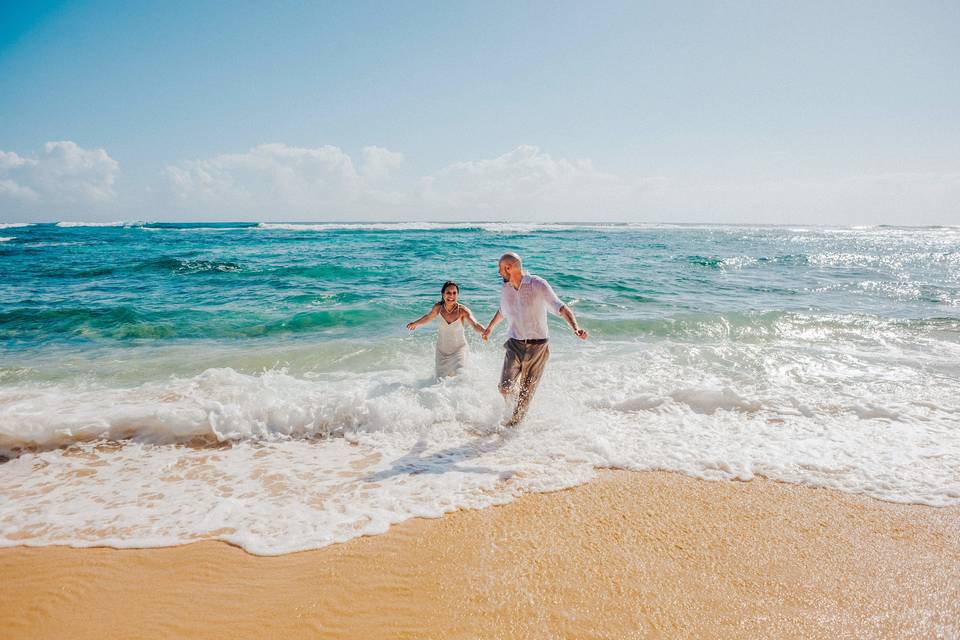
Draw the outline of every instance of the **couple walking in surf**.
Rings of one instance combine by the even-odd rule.
[[[504,345],[505,353],[499,388],[507,403],[515,399],[513,413],[505,426],[515,426],[523,420],[549,357],[547,311],[563,317],[579,339],[587,340],[587,331],[580,328],[572,311],[558,297],[545,279],[523,272],[521,256],[511,252],[501,256],[498,266],[503,283],[499,308],[485,328],[475,318],[471,310],[458,302],[459,286],[454,282],[447,281],[442,288],[442,300],[434,305],[428,313],[406,326],[412,330],[440,316],[436,350],[436,373],[438,377],[454,376],[465,363],[468,351],[463,327],[467,323],[487,341],[495,327],[505,318],[508,322],[507,340]]]

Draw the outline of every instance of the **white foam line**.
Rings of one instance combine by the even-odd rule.
[[[60,221],[56,223],[57,227],[67,228],[82,227],[130,227],[143,225],[145,223],[141,221],[123,221],[101,222],[73,221]]]
[[[395,231],[425,230],[462,229],[478,228],[479,224],[465,223],[458,223],[410,222],[408,223],[319,223],[315,224],[301,223],[259,223],[256,228],[268,230],[315,231],[347,230],[372,230]]]
[[[482,222],[461,222],[453,223],[431,222],[364,223],[272,223],[260,222],[256,228],[266,230],[319,231],[354,230],[383,231],[444,230],[469,230],[476,229],[493,233],[530,233],[538,231],[549,231],[582,229],[603,230],[622,230],[633,226],[618,223],[591,225],[587,224]]]

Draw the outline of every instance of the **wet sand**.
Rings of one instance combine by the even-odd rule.
[[[756,479],[750,482],[707,482],[665,472],[604,472],[590,484],[557,493],[527,495],[508,505],[401,523],[386,533],[311,552],[259,558],[222,542],[205,542],[172,548],[128,550],[53,547],[0,549],[0,635],[5,638],[707,638],[960,638],[960,510],[885,503],[874,499]]]

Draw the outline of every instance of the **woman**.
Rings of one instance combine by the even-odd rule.
[[[464,321],[469,322],[476,332],[483,334],[484,327],[477,322],[470,309],[458,303],[459,287],[457,283],[448,280],[441,288],[442,299],[433,305],[430,311],[420,318],[406,325],[408,329],[413,330],[419,326],[429,322],[439,315],[440,319],[436,347],[436,374],[438,378],[455,375],[465,364],[468,350],[464,332]]]

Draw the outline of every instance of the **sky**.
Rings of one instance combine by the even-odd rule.
[[[0,222],[72,220],[218,220],[339,221],[444,220],[710,222],[782,224],[960,224],[960,2],[940,2],[352,2],[24,2],[0,0]]]

